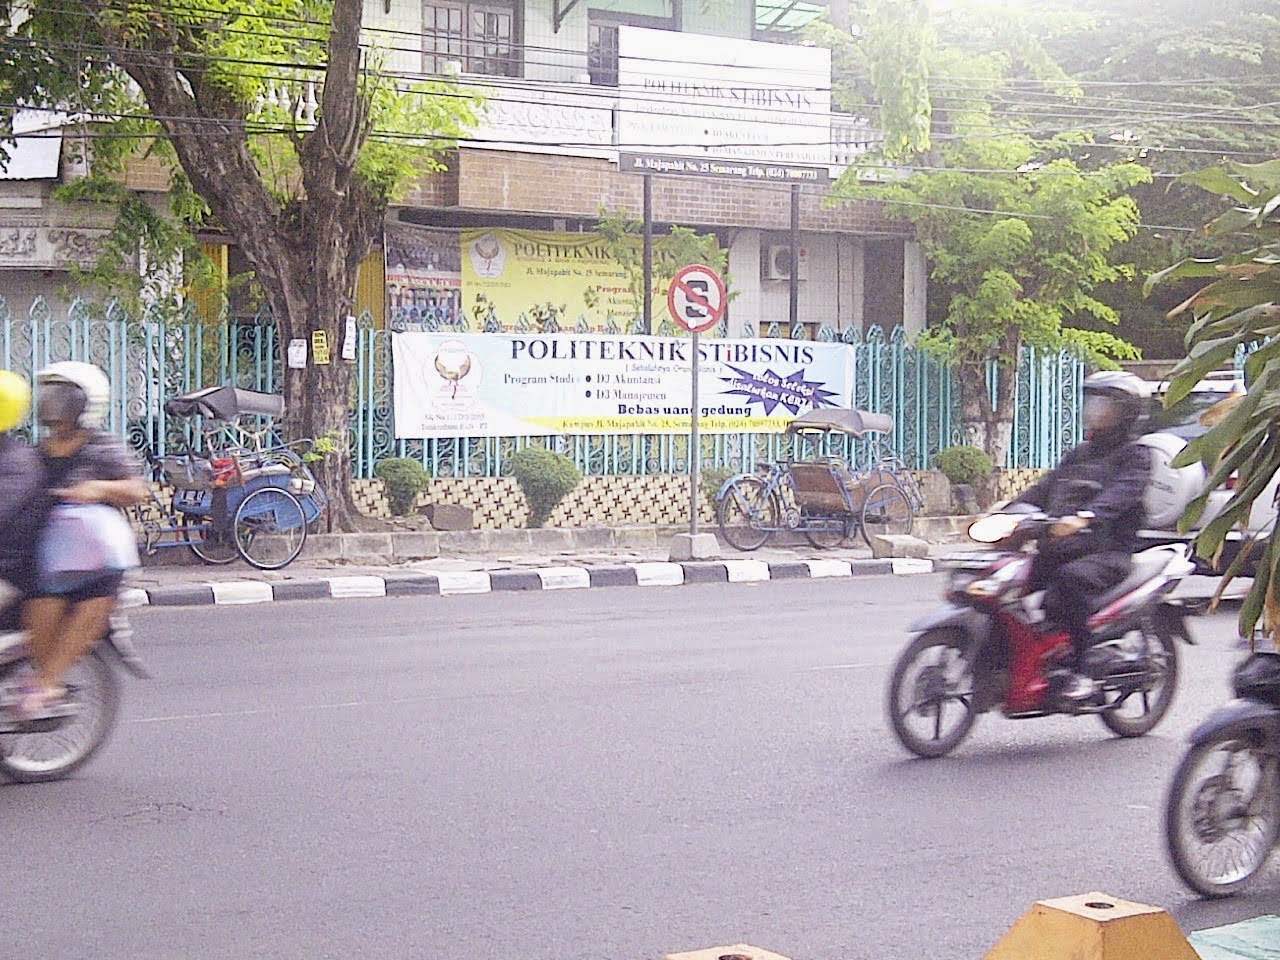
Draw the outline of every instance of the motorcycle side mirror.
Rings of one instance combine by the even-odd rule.
[[[1023,517],[1018,515],[1004,514],[992,514],[974,521],[968,528],[968,535],[972,540],[982,543],[996,543],[1005,539],[1015,532],[1022,521]]]

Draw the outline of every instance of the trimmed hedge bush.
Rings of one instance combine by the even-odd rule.
[[[541,446],[529,446],[517,452],[507,462],[525,497],[530,511],[529,526],[542,527],[561,500],[581,482],[582,474],[569,458]]]
[[[418,494],[428,486],[430,475],[421,462],[410,458],[387,458],[378,462],[374,469],[375,476],[383,481],[391,512],[395,516],[405,516],[413,512]]]
[[[978,448],[966,445],[957,445],[942,450],[934,456],[934,465],[945,475],[952,484],[964,484],[975,486],[990,477],[994,468],[993,462],[986,452]]]

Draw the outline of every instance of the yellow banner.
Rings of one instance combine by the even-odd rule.
[[[550,332],[553,328],[567,333],[584,328],[594,332],[606,331],[611,319],[618,333],[628,330],[636,311],[629,292],[629,282],[625,269],[609,255],[607,246],[599,234],[493,229],[474,229],[461,232],[463,307],[474,330],[492,329],[494,319],[503,331]]]

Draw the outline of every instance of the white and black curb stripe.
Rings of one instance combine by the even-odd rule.
[[[440,572],[391,572],[376,576],[342,576],[274,581],[239,580],[127,589],[123,603],[128,606],[240,605],[289,600],[451,595],[512,591],[538,591],[613,586],[670,586],[688,584],[931,573],[935,567],[930,559],[894,558],[874,560],[817,559],[775,562],[747,559],[692,562],[637,562],[606,566],[566,566],[488,571]]]

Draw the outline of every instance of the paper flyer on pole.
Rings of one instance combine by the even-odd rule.
[[[392,334],[395,434],[398,439],[624,433],[679,434],[690,430],[691,340],[684,338],[582,334],[517,335],[405,332]],[[702,432],[782,432],[793,418],[816,407],[849,407],[854,383],[854,350],[846,344],[776,339],[709,339],[700,341],[700,425]]]

